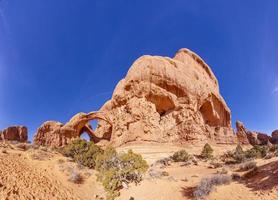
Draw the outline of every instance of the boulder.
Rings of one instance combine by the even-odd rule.
[[[111,121],[113,128],[107,123],[100,122],[96,131],[96,135],[111,135],[111,145],[118,146],[131,142],[145,142],[168,143],[180,144],[191,143],[204,143],[209,142],[221,144],[226,144],[237,143],[237,139],[231,127],[231,113],[229,108],[220,93],[217,79],[208,65],[195,53],[187,49],[180,49],[173,58],[157,56],[142,56],[134,62],[125,77],[117,85],[110,100],[104,104],[100,111],[104,113]]]
[[[61,147],[66,145],[70,143],[71,141],[80,137],[82,133],[87,132],[90,137],[91,141],[97,142],[101,139],[110,139],[106,136],[99,138],[95,135],[93,130],[89,123],[93,119],[103,120],[109,123],[109,120],[99,112],[91,112],[87,114],[85,113],[79,113],[75,115],[65,124],[55,121],[49,121],[45,122],[38,128],[37,132],[34,137],[34,143],[38,145],[50,146],[55,147]]]
[[[27,142],[28,138],[28,131],[27,127],[23,126],[12,126],[7,128],[2,131],[0,131],[0,136],[1,134],[0,140],[18,141],[19,142]]]

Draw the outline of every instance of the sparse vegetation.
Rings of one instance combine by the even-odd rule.
[[[83,182],[83,178],[80,173],[76,172],[78,171],[73,170],[70,175],[68,180],[71,182],[75,183],[76,184],[81,184]]]
[[[225,175],[215,175],[215,176],[208,178],[203,178],[200,183],[197,187],[195,191],[193,193],[194,198],[197,199],[201,199],[205,197],[211,193],[215,187],[216,186],[221,185],[228,184],[232,181],[231,176]]]
[[[255,168],[257,166],[256,163],[257,162],[251,161],[249,162],[243,163],[239,166],[239,170],[241,171],[245,171]]]
[[[276,150],[276,147],[272,147],[276,145],[274,145],[269,147],[267,146],[257,146],[259,145],[252,147],[252,148],[245,151],[242,149],[240,145],[238,145],[234,151],[228,152],[221,156],[222,160],[227,164],[232,164],[241,163],[255,159],[262,158],[269,159],[273,157],[278,155],[278,150]]]
[[[255,146],[251,149],[248,150],[244,152],[246,158],[262,158],[266,156],[267,154],[267,146],[259,146],[257,145]]]
[[[93,168],[99,171],[98,176],[98,180],[102,183],[104,187],[107,192],[107,200],[113,199],[119,195],[119,190],[124,186],[122,185],[127,185],[132,182],[139,183],[142,179],[142,175],[147,171],[148,167],[147,162],[143,159],[141,155],[135,153],[130,150],[126,153],[118,154],[114,148],[109,147],[104,150],[97,146],[91,142],[87,142],[83,140],[79,139],[74,141],[63,149],[62,152],[65,155],[70,157],[74,159],[74,161],[90,168]]]
[[[207,142],[204,146],[200,156],[204,159],[212,159],[213,157],[213,150],[211,146],[210,146]]]
[[[188,153],[187,154],[186,150],[182,150],[175,152],[171,157],[174,162],[186,162],[188,161],[190,157]]]
[[[238,144],[233,155],[232,156],[234,159],[236,163],[240,163],[246,160],[246,157],[244,152],[241,146],[239,145]]]
[[[66,146],[66,147],[62,149],[62,153],[66,156],[73,158],[75,162],[76,162],[84,166],[91,168],[95,168],[97,156],[103,153],[103,150],[92,142],[86,142],[85,140],[77,139],[79,140],[75,140],[70,144]]]

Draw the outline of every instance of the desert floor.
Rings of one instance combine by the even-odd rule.
[[[105,192],[100,183],[96,181],[96,171],[82,167],[74,163],[69,159],[57,153],[45,148],[23,150],[16,145],[0,143],[0,199],[7,200],[17,199],[24,200],[28,199],[49,200],[72,199],[89,200],[105,198]],[[147,175],[139,185],[131,185],[127,188],[121,190],[121,195],[117,200],[129,200],[131,196],[136,200],[186,200],[192,199],[192,192],[203,177],[207,177],[217,173],[221,168],[214,169],[209,167],[209,162],[199,162],[198,165],[183,166],[179,163],[175,163],[160,170],[169,172],[169,176],[158,178],[153,178]],[[262,159],[256,160],[259,169],[259,173],[248,180],[234,181],[231,184],[217,187],[206,199],[211,200],[256,200],[260,199],[269,200],[273,200],[278,199],[278,157],[266,160]],[[130,144],[127,146],[118,148],[118,151],[124,151],[131,149],[143,155],[150,165],[157,160],[171,155],[183,147],[165,145],[149,144]],[[69,177],[74,172],[80,172],[84,178],[83,184],[76,184],[68,181]],[[235,148],[235,146],[229,145],[213,147],[216,155]],[[187,146],[186,150],[192,154],[196,154],[200,153],[202,146]],[[226,167],[228,173],[236,172],[237,167]]]

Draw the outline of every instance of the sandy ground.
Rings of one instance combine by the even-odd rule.
[[[100,184],[96,180],[96,171],[85,168],[82,168],[60,154],[42,149],[32,149],[25,151],[9,147],[0,143],[0,199],[11,200],[39,199],[48,200],[65,200],[89,200],[100,199],[96,197],[105,197],[105,192]],[[121,190],[121,196],[116,200],[129,200],[131,196],[136,200],[187,200],[192,199],[192,192],[203,177],[207,177],[217,173],[218,169],[209,168],[209,163],[199,162],[197,166],[193,165],[183,166],[179,163],[175,163],[163,169],[163,171],[167,171],[170,175],[160,178],[152,178],[146,175],[143,181],[138,185],[130,185],[129,188]],[[278,158],[274,158],[267,160],[260,159],[256,161],[259,167],[259,174],[247,180],[236,182],[232,182],[231,184],[217,187],[206,199],[209,200],[255,200],[259,199],[266,200],[278,200]],[[159,159],[167,157],[183,147],[175,146],[151,144],[131,144],[131,145],[119,148],[118,151],[125,151],[132,148],[136,153],[141,153],[150,165]],[[80,184],[75,184],[67,180],[74,169],[83,175],[84,181]],[[221,146],[213,147],[216,155],[235,148],[235,146]],[[186,150],[192,154],[198,154],[201,150],[202,146],[187,146]],[[234,172],[236,168],[226,168],[230,173]]]
[[[3,200],[49,200],[83,200],[96,199],[96,195],[105,197],[105,193],[101,185],[96,180],[96,172],[85,168],[80,170],[75,163],[67,161],[67,159],[59,154],[52,152],[47,152],[40,150],[33,150],[33,149],[26,151],[8,148],[4,148],[0,144],[0,199]],[[81,173],[84,178],[84,182],[81,184],[76,184],[68,181],[69,177],[73,170]],[[8,153],[3,153],[3,149],[7,152]]]
[[[193,199],[193,192],[196,187],[202,178],[211,176],[217,173],[221,169],[213,169],[209,168],[209,163],[198,163],[198,166],[193,165],[182,167],[178,164],[174,164],[162,170],[169,172],[169,177],[165,177],[160,179],[145,179],[138,186],[133,185],[129,188],[121,191],[121,196],[117,199],[122,200],[130,199],[128,197],[133,197],[137,200],[147,200],[151,199],[156,200],[188,200]],[[278,200],[278,158],[272,158],[274,159],[264,160],[262,159],[256,160],[260,173],[247,181],[233,182],[231,184],[217,187],[216,190],[209,195],[205,200]],[[132,148],[136,153],[141,153],[146,160],[150,163],[152,163],[156,160],[172,155],[176,151],[182,149],[182,147],[161,145],[151,144],[153,145],[137,145],[132,145],[120,148],[120,150],[125,150]],[[229,150],[233,150],[237,147],[234,145],[219,145],[213,147],[215,155],[220,155]],[[191,154],[199,154],[203,146],[187,146],[185,149]],[[236,172],[237,174],[236,168],[232,168],[226,167],[227,171],[230,173]]]

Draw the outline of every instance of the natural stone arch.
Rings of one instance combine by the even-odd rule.
[[[105,136],[101,137],[96,136],[89,122],[96,119],[98,120],[102,120],[108,123],[112,127],[110,120],[101,112],[91,112],[89,113],[79,113],[75,115],[64,125],[59,122],[51,121],[45,122],[38,130],[34,138],[34,143],[41,145],[55,146],[58,147],[63,146],[69,143],[75,139],[80,138],[81,134],[85,132],[89,134],[90,140],[96,143],[104,139],[109,141],[110,137]]]

